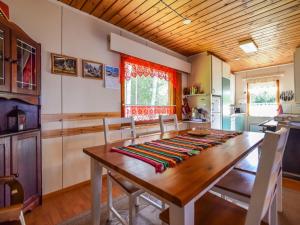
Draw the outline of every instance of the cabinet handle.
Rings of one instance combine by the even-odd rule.
[[[18,172],[11,174],[17,178],[18,176],[19,178],[19,173]]]

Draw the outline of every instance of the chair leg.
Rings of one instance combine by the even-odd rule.
[[[282,202],[282,171],[281,171],[278,178],[277,189],[276,202],[277,200],[277,210],[278,212],[282,212],[283,211]]]
[[[135,210],[136,196],[129,195],[129,214],[128,225],[133,225],[133,220],[135,216],[135,212],[136,212]]]
[[[111,221],[112,219],[113,214],[111,210],[113,206],[112,203],[112,181],[109,175],[107,175],[107,183],[108,195],[107,200],[108,198],[107,202],[108,201],[107,205],[108,215],[108,220]]]
[[[24,217],[23,211],[20,212],[20,217],[19,217],[21,225],[26,225]]]
[[[277,193],[271,204],[270,209],[270,221],[269,225],[277,225],[278,223],[278,218],[277,211],[278,213],[277,204],[277,197],[278,193]]]

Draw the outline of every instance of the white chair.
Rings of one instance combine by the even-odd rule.
[[[242,169],[238,167],[225,176],[212,190],[219,193],[223,196],[229,197],[230,199],[239,201],[246,204],[249,204],[250,199],[253,189],[254,183],[259,163],[258,161],[258,165],[252,166],[245,166],[243,170],[243,164]],[[278,193],[277,198],[278,206],[277,208],[280,213],[282,210],[282,170],[280,166],[278,185]],[[262,149],[262,144],[257,149],[253,150],[254,156],[261,155]],[[287,140],[289,132],[289,128],[284,128],[287,129],[287,134],[284,145],[283,150],[284,152]]]
[[[175,114],[171,114],[173,115],[159,115],[160,127],[161,132],[163,135],[166,131],[166,126],[165,122],[170,122],[170,121],[174,123],[172,124],[169,123],[168,125],[173,125],[175,130],[178,131],[179,129],[177,115]]]
[[[142,198],[149,203],[156,207],[160,209],[164,209],[164,205],[160,205],[143,195],[144,191],[140,189],[123,178],[119,176],[108,171],[107,181],[108,189],[108,212],[109,220],[111,220],[113,213],[123,225],[132,225],[134,216],[136,212],[136,207],[134,207],[139,205],[138,196]],[[128,135],[124,138],[122,138],[123,134],[122,131],[126,131],[126,133],[129,133],[129,138],[132,139],[136,138],[136,134],[135,123],[133,117],[128,118],[103,118],[104,132],[105,144],[108,144],[112,142],[111,134],[110,131],[109,126],[115,126],[115,130],[121,131],[121,139],[127,139],[128,139]],[[129,212],[128,221],[125,220],[117,211],[113,206],[112,193],[112,181],[116,184],[125,192],[129,199]],[[130,124],[130,127],[126,126],[123,130],[121,126],[119,126],[123,124]]]
[[[251,197],[249,201],[248,211],[211,193],[206,194],[195,203],[195,224],[200,225],[220,225],[218,224],[227,225],[260,225],[262,224],[277,225],[277,204],[276,197],[278,194],[278,181],[280,178],[280,173],[283,154],[288,133],[288,129],[282,128],[278,132],[272,133],[267,133],[261,146],[262,150],[257,173],[254,183]],[[167,209],[159,216],[164,223],[169,224],[169,211]]]

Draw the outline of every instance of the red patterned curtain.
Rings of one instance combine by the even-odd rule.
[[[131,56],[123,55],[121,57],[120,74],[122,83],[125,87],[124,83],[132,78],[141,77],[147,77],[163,79],[170,82],[176,89],[176,70],[157,64],[143,60]],[[167,114],[175,114],[175,106],[170,105],[166,106],[150,105],[126,105],[126,101],[125,104],[122,108],[122,112],[123,116],[128,117],[133,116],[137,121],[146,120],[154,120],[158,119],[158,115],[162,114],[166,115]]]

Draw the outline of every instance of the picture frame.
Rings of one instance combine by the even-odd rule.
[[[109,65],[105,65],[105,88],[118,89],[120,89],[120,72],[119,67],[114,67]]]
[[[97,62],[88,60],[82,60],[82,77],[85,78],[91,79],[102,80],[103,78],[104,64],[102,63]]]
[[[71,76],[78,76],[78,59],[74,57],[63,55],[61,54],[51,53],[51,73],[56,74],[66,75]]]

